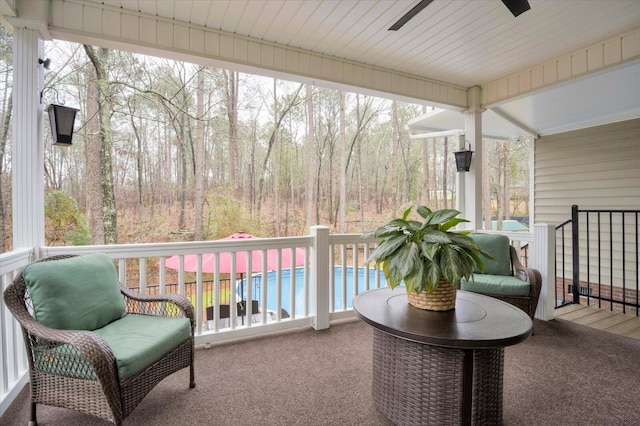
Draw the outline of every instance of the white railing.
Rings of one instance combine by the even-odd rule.
[[[268,333],[274,331],[310,325],[317,329],[329,328],[329,320],[352,317],[351,301],[359,292],[385,284],[380,270],[363,265],[375,240],[363,240],[359,234],[330,235],[328,227],[313,227],[311,235],[299,237],[208,241],[202,242],[46,247],[39,248],[40,258],[65,254],[108,253],[117,263],[119,280],[143,294],[179,293],[190,298],[194,304],[197,320],[196,345]],[[28,367],[20,328],[2,301],[0,305],[0,328],[2,348],[0,355],[0,415],[2,415],[28,381]],[[21,270],[35,259],[34,250],[18,250],[0,255],[0,273],[3,291]],[[254,285],[245,285],[243,300],[258,300],[258,312],[253,312],[253,303],[246,303],[246,315],[238,315],[237,309],[229,309],[229,318],[220,318],[220,308],[226,301],[229,306],[236,306],[239,300],[238,286],[253,282],[255,278],[260,280],[259,288],[254,295]],[[226,280],[220,269],[220,256],[245,252],[247,259],[247,272],[240,281],[242,266],[232,261]],[[254,255],[265,257],[276,256],[276,267],[269,270],[264,261],[258,272],[250,267]],[[205,286],[203,256],[214,256],[209,287]],[[283,258],[295,258],[295,253],[304,251],[302,266],[281,267]],[[191,273],[185,271],[185,259],[195,257],[197,268]],[[174,270],[165,266],[170,256],[178,256],[178,269]],[[214,297],[205,298],[206,289],[212,293]],[[193,279],[193,285],[186,282],[190,275]],[[364,274],[361,282],[359,278],[358,270]],[[224,293],[228,294],[227,301],[220,296]],[[213,315],[207,318],[207,307]],[[272,281],[268,285],[265,276]]]
[[[24,347],[22,334],[19,324],[13,317],[2,300],[0,307],[0,416],[4,413],[14,399],[28,381],[28,365]],[[32,261],[32,249],[20,249],[6,253],[0,254],[0,287],[3,293],[19,271]]]
[[[190,298],[194,306],[197,320],[196,343],[200,344],[249,336],[296,327],[312,325],[318,329],[328,327],[328,320],[353,316],[351,301],[355,295],[364,290],[384,285],[382,273],[363,264],[374,242],[363,240],[359,234],[330,234],[327,227],[314,227],[311,235],[298,237],[241,239],[198,242],[59,247],[41,247],[41,257],[65,254],[107,253],[117,261],[119,280],[142,294],[178,293]],[[243,313],[230,308],[228,318],[221,318],[221,307],[234,307],[240,302],[241,294],[244,301],[257,300],[257,313],[254,303],[245,303]],[[297,265],[293,262],[282,267],[284,259],[294,259],[299,252],[304,252],[304,261]],[[166,266],[170,256],[177,256],[179,266],[175,270]],[[220,270],[221,261],[224,256],[231,260],[230,269]],[[247,264],[236,264],[234,253],[245,255]],[[255,256],[262,257],[262,267],[256,269],[251,267]],[[186,261],[197,264],[192,273],[185,270]],[[267,267],[267,258],[276,260],[276,268]]]
[[[351,300],[360,292],[386,285],[382,272],[364,263],[376,243],[373,239],[365,240],[358,234],[330,234],[327,227],[317,226],[309,236],[264,239],[222,240],[202,242],[50,247],[40,247],[40,257],[67,254],[107,253],[117,261],[119,280],[143,294],[179,293],[189,297],[194,304],[197,318],[196,345],[263,334],[275,331],[310,325],[317,329],[328,328],[330,320],[352,317]],[[1,302],[0,307],[0,328],[2,348],[0,361],[2,376],[0,383],[0,416],[28,380],[27,365],[19,326]],[[543,275],[543,292],[536,317],[551,320],[544,300],[546,279],[544,262],[545,250],[550,240],[547,225],[536,225],[532,233],[506,233],[518,248],[529,243],[529,265],[540,270]],[[250,271],[239,280],[241,267],[232,262],[226,282],[219,267],[220,257],[226,253],[248,253],[248,264],[257,251],[262,257],[275,252],[277,266],[273,271],[264,266],[258,271]],[[33,250],[17,250],[0,256],[0,273],[3,291],[19,271],[34,259]],[[238,289],[240,284],[244,300],[257,300],[257,313],[252,303],[246,303],[246,315],[238,315],[237,309],[229,309],[229,319],[221,318],[220,311],[222,305],[235,306],[239,300]],[[288,254],[291,259],[300,250],[304,251],[304,263],[298,268],[293,265],[282,267],[282,259]],[[215,257],[209,281],[205,280],[203,256]],[[185,258],[196,256],[196,270],[192,273],[185,271]],[[175,271],[166,266],[167,258],[178,256],[178,267]],[[193,277],[193,285],[187,281],[190,273]],[[228,300],[220,296],[224,293],[228,294]],[[254,278],[261,283],[254,287]]]

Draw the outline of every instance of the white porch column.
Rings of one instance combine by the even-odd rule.
[[[481,94],[480,87],[474,86],[468,90],[468,103],[469,109],[464,111],[466,139],[471,144],[471,150],[475,152],[474,154],[469,172],[464,173],[464,210],[460,216],[470,221],[466,228],[474,230],[482,228],[482,163],[481,159],[482,153],[482,112],[484,111],[480,106]]]
[[[466,205],[466,184],[466,173],[460,172],[456,172],[456,204],[455,208],[462,213],[459,217],[467,218],[466,213],[467,210]],[[460,134],[462,135],[458,135],[458,145],[457,150],[460,151],[466,149],[465,134]]]
[[[550,320],[554,318],[556,297],[555,256],[555,228],[553,225],[541,224],[535,224],[533,227],[534,238],[533,249],[530,253],[531,260],[530,261],[531,267],[538,270],[541,274],[542,280],[542,286],[539,300],[535,315],[537,319]]]
[[[329,298],[329,228],[325,226],[312,226],[311,231],[314,241],[311,256],[311,297],[312,321],[312,327],[317,330],[329,328],[329,308],[330,310]]]
[[[44,152],[43,129],[43,107],[40,102],[40,95],[43,85],[43,66],[38,63],[44,51],[41,34],[46,32],[47,2],[38,1],[30,2],[22,2],[16,3],[21,7],[18,18],[10,18],[9,21],[13,27],[13,92],[12,133],[13,137],[12,156],[13,249],[24,248],[37,248],[45,244],[44,229]]]

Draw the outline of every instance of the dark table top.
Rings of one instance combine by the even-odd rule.
[[[359,294],[353,301],[353,309],[361,320],[377,329],[403,339],[436,346],[464,349],[493,348],[517,344],[528,338],[532,332],[532,322],[529,316],[517,307],[493,298],[474,293],[459,290],[457,293],[456,308],[450,311],[438,312],[419,309],[408,304],[405,287],[399,287],[394,290],[387,288],[376,289]]]

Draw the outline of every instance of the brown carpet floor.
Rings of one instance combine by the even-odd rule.
[[[125,421],[125,425],[383,425],[389,424],[377,410],[371,398],[372,329],[357,319],[332,324],[330,329],[318,332],[308,328],[215,345],[210,348],[199,347],[196,351],[196,389],[188,389],[188,370],[183,370],[164,380],[151,392]],[[535,320],[535,334],[523,343],[505,349],[504,399],[504,425],[640,425],[640,341],[592,329],[560,320],[545,322]],[[108,423],[83,414],[52,407],[38,406],[39,425],[103,425]],[[0,425],[26,425],[29,417],[28,388],[0,419]]]

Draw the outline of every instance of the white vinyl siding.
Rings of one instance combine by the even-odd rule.
[[[535,176],[534,180],[535,202],[535,222],[557,225],[571,218],[571,205],[576,204],[582,210],[640,210],[640,119],[622,122],[543,137],[535,142]],[[616,213],[610,218],[609,214],[600,214],[600,234],[598,234],[598,214],[592,213],[588,218],[590,231],[588,241],[586,234],[587,223],[586,214],[580,214],[580,281],[599,282],[604,285],[622,286],[623,277],[627,289],[636,287],[638,281],[637,256],[638,243],[637,228],[638,215],[625,215],[624,246],[622,231],[622,216]],[[571,227],[566,230],[565,251],[567,255],[567,278],[571,280]],[[556,240],[558,245],[557,253],[558,263],[561,256],[559,235]],[[598,262],[598,244],[600,244],[600,262]],[[612,229],[613,239],[609,237]]]
[[[640,209],[640,119],[628,121],[542,137],[534,142],[535,163],[534,183],[535,223],[558,224],[571,217],[571,205],[576,204],[582,209]]]

